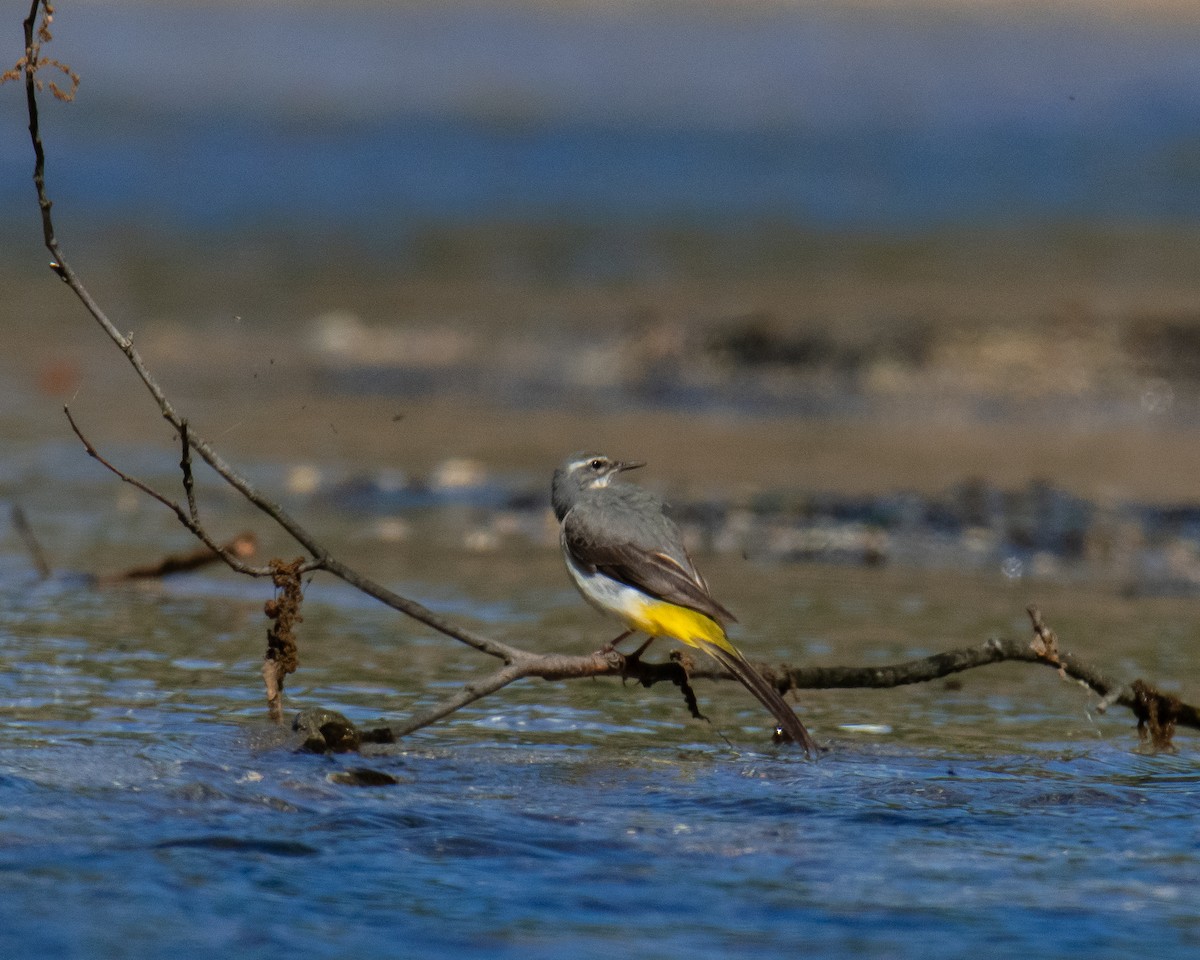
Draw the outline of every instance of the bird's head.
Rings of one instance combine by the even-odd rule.
[[[607,486],[613,477],[620,472],[638,468],[645,465],[643,461],[627,461],[617,460],[600,453],[585,451],[571,455],[555,470],[552,483],[552,502],[556,516],[560,521],[583,492]]]

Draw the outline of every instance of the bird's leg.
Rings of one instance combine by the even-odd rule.
[[[624,684],[627,678],[624,671],[631,665],[639,663],[641,655],[645,652],[655,639],[655,636],[651,635],[633,652],[623,656],[625,664],[622,673],[622,684]],[[631,630],[626,632],[614,641],[614,644],[629,637],[634,631]]]
[[[639,660],[641,655],[645,652],[655,639],[654,635],[650,635],[644,643],[639,646],[634,652],[626,656],[626,660],[635,662]]]
[[[651,644],[655,638],[653,635],[649,636],[636,650],[629,654],[620,654],[615,647],[636,632],[632,629],[624,632],[614,639],[600,651],[603,654],[616,653],[624,658],[627,663],[636,663]]]
[[[633,634],[634,630],[626,630],[603,647],[600,652],[606,654],[614,651],[618,645]]]

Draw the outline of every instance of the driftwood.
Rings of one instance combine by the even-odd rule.
[[[44,243],[51,256],[50,266],[126,359],[181,444],[182,503],[124,472],[103,457],[86,437],[68,408],[63,409],[87,453],[122,480],[165,505],[211,554],[242,575],[272,579],[280,593],[266,608],[273,625],[263,670],[272,716],[281,716],[283,678],[297,665],[294,626],[300,621],[301,579],[316,573],[330,574],[403,614],[501,663],[500,668],[470,683],[434,707],[387,728],[381,739],[403,737],[519,680],[530,678],[554,681],[606,676],[632,679],[647,687],[665,681],[679,686],[693,715],[700,715],[689,681],[694,677],[726,678],[720,671],[696,668],[682,657],[656,664],[604,650],[583,656],[534,653],[471,630],[374,581],[334,556],[315,535],[226,461],[209,441],[196,434],[164,393],[134,345],[132,336],[121,332],[89,292],[64,255],[56,235],[45,180],[45,156],[38,115],[39,72],[51,67],[73,80],[69,92],[50,85],[57,97],[70,100],[78,79],[69,68],[41,54],[49,40],[53,10],[45,0],[33,0],[25,23],[25,55],[4,79],[24,78],[31,140],[35,158],[33,178],[41,214]],[[1140,732],[1157,748],[1167,748],[1175,726],[1200,728],[1197,709],[1161,693],[1142,681],[1120,684],[1058,648],[1056,638],[1032,607],[1033,640],[997,640],[890,667],[766,667],[767,675],[781,691],[861,687],[887,688],[930,680],[993,663],[1015,661],[1054,667],[1064,677],[1082,682],[1100,696],[1100,710],[1116,705],[1131,710],[1137,718]],[[198,457],[229,485],[298,543],[305,555],[287,564],[278,560],[257,566],[229,543],[219,543],[201,519],[193,484],[193,456]],[[345,744],[358,741],[343,730]],[[339,726],[331,721],[324,725],[333,732]]]
[[[112,573],[74,573],[94,586],[103,587],[132,582],[157,580],[172,576],[196,571],[220,561],[222,553],[228,553],[243,559],[253,556],[257,550],[257,539],[253,532],[243,532],[220,546],[218,551],[202,546],[188,552],[167,554],[153,563],[140,564]],[[11,525],[26,548],[32,565],[40,580],[48,580],[54,573],[45,551],[22,507],[14,503],[10,511]]]
[[[123,583],[161,579],[175,575],[194,572],[221,561],[222,554],[230,554],[245,560],[254,555],[257,549],[257,539],[253,533],[245,532],[220,545],[216,551],[204,545],[188,552],[168,554],[154,563],[136,565],[115,573],[95,575],[94,580],[99,587]]]

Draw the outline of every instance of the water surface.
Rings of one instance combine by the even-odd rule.
[[[599,682],[515,686],[396,746],[353,757],[298,754],[293,737],[266,723],[258,675],[265,589],[216,571],[150,588],[91,589],[70,575],[37,585],[12,541],[6,541],[0,609],[0,693],[7,733],[1,750],[0,942],[7,957],[277,956],[289,948],[308,956],[735,956],[954,957],[985,949],[989,956],[1125,957],[1151,943],[1159,956],[1189,956],[1200,941],[1196,880],[1199,770],[1188,734],[1178,755],[1140,755],[1129,716],[1095,714],[1093,697],[1044,670],[1011,665],[965,675],[960,686],[800,697],[802,714],[831,752],[815,764],[767,743],[766,718],[736,688],[698,686],[711,725],[689,719],[674,693]],[[740,604],[746,648],[765,659],[882,663],[1020,629],[1020,595],[998,578],[745,563],[712,556],[706,566]],[[433,701],[484,668],[477,656],[320,580],[309,586],[301,637],[302,670],[291,680],[289,706],[328,705],[364,723]],[[447,520],[428,515],[406,549],[365,555],[390,583],[507,639],[538,649],[589,650],[607,630],[569,589],[554,557],[512,547],[479,559],[443,538]],[[1191,620],[1183,601],[1124,601],[1101,592],[1046,583],[1037,587],[1065,636],[1114,669],[1173,678],[1187,690],[1200,679],[1178,636]],[[394,776],[394,785],[354,788],[330,775],[364,767]],[[104,562],[94,534],[64,560],[77,567]],[[102,480],[73,516],[107,514]],[[134,526],[167,534],[168,522],[149,513]],[[325,517],[336,543],[351,528]]]
[[[613,634],[571,591],[537,503],[509,510],[512,491],[545,490],[545,465],[599,433],[690,479],[701,511],[763,483],[765,499],[828,505],[830,540],[853,524],[895,519],[886,563],[831,562],[802,538],[774,552],[702,541],[698,556],[718,594],[739,614],[746,653],[767,661],[880,665],[1028,630],[1023,607],[1037,600],[1069,649],[1126,681],[1140,676],[1196,701],[1194,492],[1186,454],[1194,408],[1185,389],[1168,425],[1140,406],[1043,405],[1032,431],[1007,430],[1003,403],[958,421],[939,392],[923,407],[841,393],[820,409],[752,403],[751,381],[732,380],[734,402],[610,399],[569,379],[588,345],[546,329],[632,327],[657,295],[619,282],[657,276],[639,250],[581,260],[584,281],[617,279],[602,309],[589,297],[515,309],[489,287],[469,309],[388,286],[377,293],[379,323],[463,314],[481,339],[527,315],[559,381],[518,388],[502,364],[490,391],[469,366],[438,374],[463,405],[440,408],[387,371],[318,377],[294,357],[301,321],[363,293],[349,273],[289,288],[282,248],[226,253],[219,239],[287,229],[302,239],[368,228],[371,249],[403,275],[402,245],[422,226],[487,222],[728,226],[774,221],[800,231],[913,231],[946,224],[1196,222],[1200,36],[1193,25],[961,16],[943,20],[792,10],[749,16],[571,12],[461,5],[353,8],[103,4],[59,11],[57,52],[85,74],[79,102],[46,110],[53,193],[64,228],[104,239],[96,289],[149,348],[199,424],[347,560],[438,610],[529,649],[588,652]],[[120,486],[81,453],[49,398],[64,392],[104,450],[131,471],[176,492],[175,443],[92,350],[59,301],[39,291],[5,313],[16,330],[0,379],[0,498],[25,505],[56,570],[39,583],[10,526],[0,528],[0,941],[2,957],[571,957],[1188,958],[1200,948],[1196,737],[1180,733],[1178,754],[1143,754],[1131,719],[1047,669],[1007,664],[908,690],[804,693],[797,709],[830,752],[816,763],[768,745],[767,717],[738,688],[697,685],[708,723],[690,719],[674,692],[603,682],[516,685],[393,747],[333,758],[296,752],[296,738],[267,722],[259,675],[269,588],[216,569],[150,587],[94,587],[87,578],[192,546],[169,514]],[[477,655],[320,578],[309,584],[288,708],[332,707],[363,723],[409,715],[489,668]],[[1051,535],[1100,503],[1155,590],[1070,562]],[[395,477],[462,453],[514,472],[508,487],[417,497]],[[161,255],[122,282],[123,229],[201,237],[180,265]],[[0,208],[33,224],[26,141],[0,137]],[[930,540],[938,499],[973,473],[985,475],[983,516]],[[965,559],[992,517],[1028,500],[1044,504],[1023,543],[994,539]],[[251,523],[251,513],[201,479],[204,516],[224,535]],[[790,277],[801,260],[819,289],[822,267],[767,235],[746,247]],[[188,284],[226,295],[208,327],[171,327],[189,308]],[[288,481],[311,465],[361,486],[304,497]],[[834,309],[829,324],[888,313],[864,285],[871,308]],[[20,98],[6,88],[0,126],[23,133]],[[869,249],[872,276],[889,276],[899,248]],[[357,788],[334,776],[364,768],[396,781]],[[1050,483],[1005,495],[995,476],[1042,477]],[[704,292],[678,311],[686,325],[714,310]],[[265,555],[294,556],[294,544],[263,530]],[[283,314],[278,328],[243,339],[258,314]],[[927,496],[878,489],[896,475]],[[933,249],[939,278],[963,261]],[[818,485],[867,493],[820,500]],[[984,246],[955,255],[992,266]],[[1120,285],[1102,254],[1089,267]],[[547,260],[564,260],[552,231]]]

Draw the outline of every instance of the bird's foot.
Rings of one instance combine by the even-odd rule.
[[[619,644],[632,635],[634,631],[630,630],[626,630],[608,643],[608,644],[601,648],[599,652],[604,655],[614,652]]]
[[[627,663],[635,663],[639,662],[641,656],[649,647],[655,638],[651,636],[634,651],[624,657]]]

